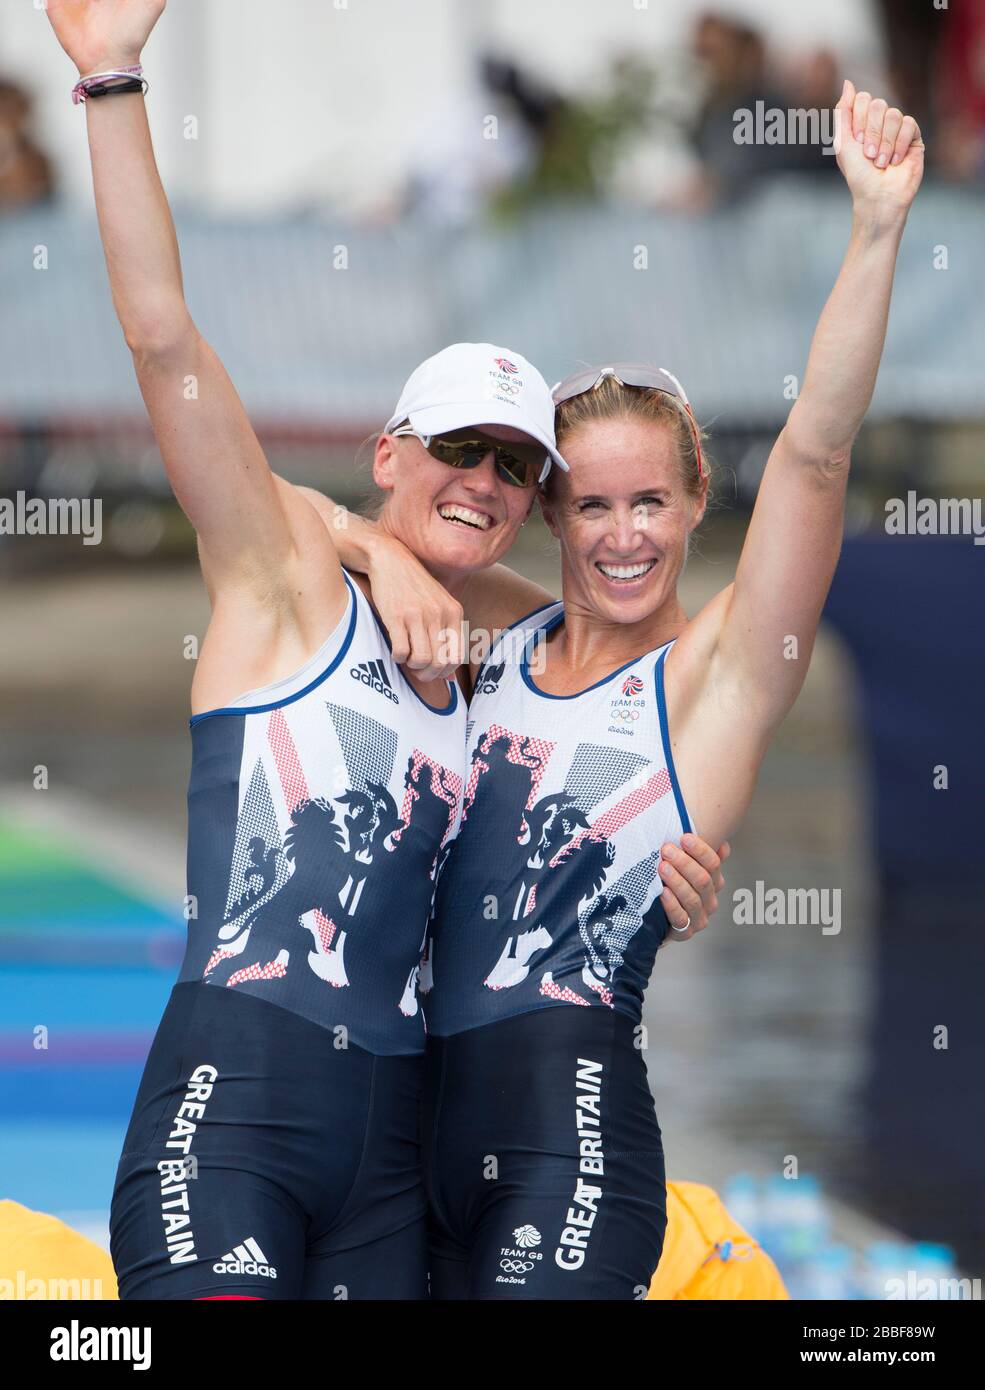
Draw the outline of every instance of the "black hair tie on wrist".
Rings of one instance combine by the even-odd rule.
[[[86,98],[96,98],[108,95],[132,93],[136,92],[143,93],[144,85],[141,79],[135,78],[128,78],[124,79],[113,79],[105,83],[91,85],[86,89]]]

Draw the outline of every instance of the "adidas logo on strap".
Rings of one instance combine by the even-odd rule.
[[[399,704],[399,698],[393,690],[383,661],[378,659],[365,662],[361,662],[350,668],[350,676],[386,697],[395,704]]]
[[[212,1266],[215,1273],[244,1274],[276,1278],[277,1270],[269,1265],[265,1256],[255,1239],[251,1237],[233,1248]]]

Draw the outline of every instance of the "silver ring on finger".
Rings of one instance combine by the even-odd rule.
[[[676,932],[681,933],[685,932],[690,928],[691,922],[691,918],[688,914],[685,924],[682,926],[675,926],[671,923],[671,929]]]

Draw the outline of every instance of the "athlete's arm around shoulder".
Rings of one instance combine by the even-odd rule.
[[[554,601],[554,596],[501,563],[470,574],[453,597],[410,550],[379,523],[354,512],[314,489],[294,488],[312,504],[327,529],[346,569],[368,576],[374,604],[388,632],[395,661],[419,672],[423,679],[452,678],[465,665],[474,679],[496,633],[533,611]],[[287,490],[291,485],[279,479],[280,485]]]
[[[838,159],[854,199],[852,233],[840,273],[819,321],[811,347],[803,387],[767,463],[734,582],[688,625],[667,661],[667,698],[675,756],[702,835],[713,841],[733,832],[749,801],[765,748],[802,687],[822,610],[840,551],[844,502],[853,441],[871,400],[885,337],[895,264],[909,206],[920,182],[924,148],[915,122],[847,84],[838,108],[846,137],[839,141]]]

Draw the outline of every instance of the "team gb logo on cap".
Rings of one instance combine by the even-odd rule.
[[[514,398],[518,396],[523,388],[524,383],[518,366],[508,358],[500,357],[493,360],[498,370],[489,372],[489,394],[492,399],[497,399],[505,403],[516,406],[517,402]]]

